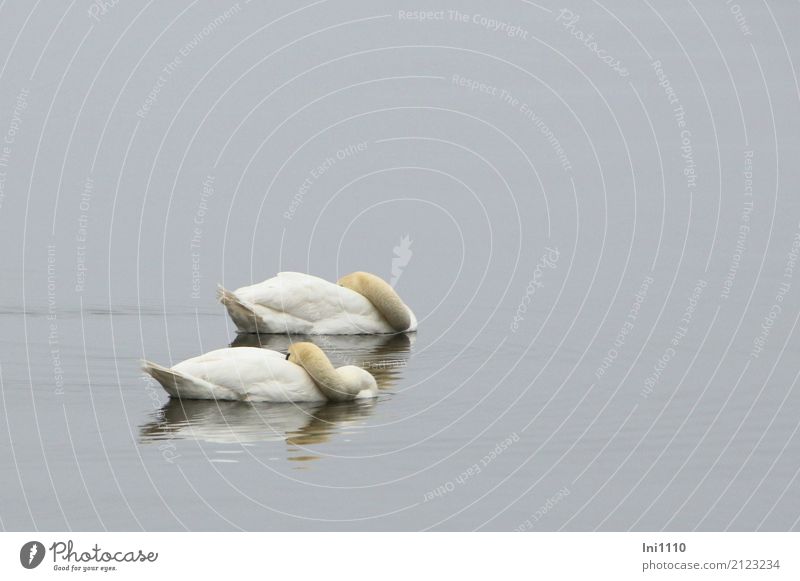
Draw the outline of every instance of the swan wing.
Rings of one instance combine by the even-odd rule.
[[[216,350],[182,362],[172,368],[185,375],[195,377],[228,391],[237,393],[240,399],[250,401],[288,402],[293,401],[324,401],[324,397],[308,375],[301,367],[286,360],[284,354],[264,349],[248,347],[237,347]]]
[[[312,275],[293,272],[282,272],[276,276],[257,284],[237,289],[233,294],[262,311],[257,311],[262,318],[272,318],[278,327],[285,323],[290,329],[303,329],[304,323],[308,330],[317,333],[324,333],[328,329],[317,324],[326,322],[330,327],[329,332],[336,332],[344,326],[352,326],[355,332],[361,332],[387,332],[391,331],[383,317],[368,299],[356,292]]]

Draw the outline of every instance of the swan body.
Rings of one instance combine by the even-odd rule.
[[[375,378],[364,369],[351,365],[334,368],[322,350],[310,343],[296,343],[290,347],[289,355],[254,347],[240,347],[219,349],[181,362],[170,368],[144,361],[143,369],[163,386],[171,397],[185,399],[209,399],[256,402],[310,402],[345,401],[376,396],[378,392]]]
[[[381,334],[417,330],[417,320],[410,308],[404,303],[390,285],[378,277],[369,273],[359,272],[344,276],[336,284],[308,274],[292,272],[284,272],[260,283],[230,291],[220,288],[219,299],[225,306],[240,333],[337,334]]]

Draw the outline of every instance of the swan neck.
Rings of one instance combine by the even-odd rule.
[[[411,325],[411,315],[409,310],[392,287],[382,279],[372,274],[359,272],[343,277],[340,281],[341,285],[360,294],[369,300],[372,304],[381,314],[395,331],[399,332],[407,330]]]
[[[352,399],[351,390],[344,379],[339,372],[330,362],[325,356],[320,357],[307,357],[303,358],[302,365],[306,371],[323,394],[331,401],[340,401]]]

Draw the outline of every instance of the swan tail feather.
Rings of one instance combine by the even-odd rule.
[[[207,400],[211,399],[228,400],[246,400],[246,394],[242,395],[211,383],[202,378],[190,376],[170,368],[165,367],[143,359],[142,364],[143,370],[157,381],[171,397],[181,399],[200,399]]]
[[[171,397],[180,398],[182,392],[191,391],[194,381],[190,378],[176,371],[149,361],[145,360],[141,362],[143,370],[160,384]]]
[[[219,285],[217,295],[219,302],[225,306],[231,318],[235,324],[239,332],[251,333],[258,332],[258,324],[259,318],[252,306],[248,304],[238,297],[232,292]]]

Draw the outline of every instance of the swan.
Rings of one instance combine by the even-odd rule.
[[[376,275],[364,272],[354,272],[333,283],[312,275],[294,272],[281,272],[276,276],[254,285],[243,287],[231,292],[219,286],[218,298],[227,310],[240,333],[282,333],[343,335],[350,334],[382,334],[417,330],[417,318],[390,285]]]
[[[301,342],[291,345],[288,355],[255,347],[238,347],[219,349],[181,362],[170,368],[143,360],[143,370],[159,382],[171,397],[185,399],[210,399],[255,402],[304,402],[347,401],[378,396],[377,380],[367,371],[352,364],[335,368],[322,350],[312,343]]]

